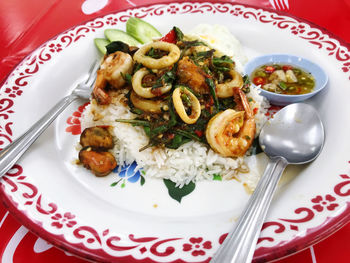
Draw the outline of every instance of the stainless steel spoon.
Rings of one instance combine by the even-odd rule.
[[[236,263],[251,262],[262,225],[278,182],[285,168],[289,164],[303,164],[313,161],[319,154],[323,148],[324,140],[324,129],[320,117],[313,107],[307,104],[301,103],[296,103],[285,107],[276,114],[273,118],[265,124],[260,134],[259,141],[261,146],[264,151],[270,158],[266,169],[248,203],[241,215],[235,228],[231,231],[210,262],[213,263]]]

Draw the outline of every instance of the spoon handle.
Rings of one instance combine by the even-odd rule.
[[[264,173],[257,186],[254,192],[250,198],[247,205],[242,213],[236,226],[228,235],[223,243],[213,257],[210,263],[236,263],[251,262],[259,235],[271,201],[278,182],[284,170],[288,163],[284,158],[278,157],[270,159]]]

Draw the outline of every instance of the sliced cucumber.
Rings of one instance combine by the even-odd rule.
[[[135,38],[123,31],[118,29],[106,29],[104,32],[105,35],[108,40],[112,42],[115,41],[121,41],[129,45],[130,46],[137,46],[141,44],[140,42],[135,39]]]
[[[152,38],[156,38],[162,36],[160,32],[150,24],[147,22],[141,19],[134,17],[130,17],[132,18],[129,18],[126,24],[126,32],[130,35],[132,36],[143,44],[147,43],[152,41]]]
[[[102,38],[95,38],[94,41],[95,44],[98,49],[102,54],[106,54],[107,50],[106,51],[106,47],[110,42],[109,40]]]

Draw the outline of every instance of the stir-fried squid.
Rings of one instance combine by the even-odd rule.
[[[134,56],[134,60],[139,63],[140,63],[146,67],[152,69],[160,69],[171,66],[172,65],[179,59],[180,55],[180,49],[174,44],[161,41],[157,41],[149,44],[147,44],[142,47],[136,52]],[[159,50],[164,51],[169,53],[159,58],[155,58],[148,55],[148,52],[152,50]]]
[[[106,55],[100,69],[93,93],[93,97],[99,105],[108,105],[111,101],[111,91],[122,89],[129,89],[127,97],[130,110],[138,116],[134,120],[120,119],[116,121],[143,127],[146,134],[149,138],[149,144],[139,150],[155,146],[160,147],[177,148],[192,139],[206,144],[219,154],[226,157],[233,157],[244,156],[251,145],[255,135],[255,127],[254,114],[246,97],[249,87],[246,77],[242,77],[235,69],[235,65],[232,59],[220,53],[198,40],[190,41],[182,34],[176,34],[177,38],[170,43],[162,41],[155,41],[140,48],[128,47],[114,52]],[[85,152],[86,157],[95,153]],[[97,156],[104,159],[110,160],[105,156]],[[96,174],[104,174],[97,170]],[[174,28],[175,33],[180,31]]]
[[[152,98],[156,97],[160,95],[159,92],[162,94],[169,92],[173,86],[169,83],[165,84],[157,89],[157,92],[153,92],[156,90],[151,88],[153,87],[152,86],[146,87],[142,82],[143,78],[148,74],[149,74],[149,70],[146,68],[141,68],[133,75],[132,80],[132,86],[135,93],[140,96],[144,98]]]

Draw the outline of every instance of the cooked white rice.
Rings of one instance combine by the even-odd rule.
[[[129,109],[123,102],[126,90],[117,94],[110,105],[106,106],[99,106],[93,100],[84,112],[82,120],[82,129],[99,125],[107,125],[113,127],[115,142],[115,146],[112,151],[116,158],[119,168],[125,164],[132,164],[135,160],[138,165],[136,169],[142,169],[147,177],[170,179],[180,187],[192,181],[208,180],[212,180],[214,174],[220,174],[223,179],[233,179],[240,171],[248,169],[244,163],[244,157],[234,158],[225,158],[216,153],[205,145],[201,143],[193,141],[186,143],[177,149],[157,148],[148,148],[140,152],[139,149],[148,144],[148,139],[142,127],[133,126],[130,124],[115,122],[115,119],[132,119],[137,116],[129,111]],[[257,88],[251,87],[250,92],[247,96],[253,99],[250,107],[259,109],[255,117],[258,134],[266,118],[265,114],[269,106],[267,101],[258,92]],[[235,49],[242,51],[240,46]]]

